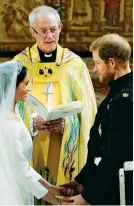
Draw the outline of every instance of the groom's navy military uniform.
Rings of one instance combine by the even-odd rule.
[[[105,99],[101,104],[98,110],[95,121],[90,133],[90,139],[88,145],[88,154],[87,161],[85,165],[81,171],[76,177],[76,181],[83,185],[84,188],[82,192],[82,196],[89,204],[94,205],[116,205],[120,204],[119,199],[119,184],[118,171],[123,165],[124,161],[132,161],[133,155],[133,145],[132,143],[133,135],[133,73],[132,72],[125,75],[120,78],[109,83],[110,91],[108,95]],[[132,204],[132,200],[129,196],[127,204]]]

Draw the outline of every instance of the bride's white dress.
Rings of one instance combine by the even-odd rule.
[[[5,170],[3,170],[3,169],[0,165],[0,205],[23,205],[23,202],[19,194],[17,196],[17,190],[16,190],[12,188],[13,186],[13,185],[7,178],[6,173],[5,175]]]
[[[6,121],[4,128],[4,136],[3,140],[5,149],[6,150],[10,166],[13,175],[16,182],[16,184],[24,205],[34,205],[34,196],[38,199],[42,197],[47,193],[47,189],[40,184],[39,179],[42,177],[30,166],[30,162],[32,157],[32,148],[33,146],[31,137],[29,132],[23,122],[21,117],[19,121],[15,120],[10,120]],[[13,200],[15,205],[14,195],[18,196],[18,194],[12,194],[4,193],[6,197],[5,198],[3,194],[3,201],[1,196],[2,194],[0,190],[0,203],[2,206],[2,201],[4,206],[4,201],[9,205],[13,204]],[[3,184],[0,187],[1,191],[4,187],[8,187],[8,183],[6,184],[4,173],[1,168],[0,173],[1,180],[3,180]],[[21,202],[17,203],[17,205],[21,205],[23,203]],[[12,184],[13,189],[14,189],[14,185]],[[12,193],[14,190],[10,192]],[[16,200],[19,201],[21,200]]]

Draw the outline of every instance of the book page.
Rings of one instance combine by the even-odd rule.
[[[80,113],[82,109],[82,107],[77,108],[67,109],[66,109],[54,111],[49,113],[48,116],[47,120],[52,120],[67,117],[65,116],[69,116],[75,114]]]
[[[52,112],[56,111],[65,110],[73,109],[77,108],[81,108],[82,106],[82,102],[80,101],[75,101],[71,102],[68,102],[64,104],[58,105],[57,105],[52,109],[51,110]]]
[[[30,94],[28,94],[26,99],[26,103],[34,110],[38,113],[38,115],[46,121],[62,118],[64,118],[66,116],[74,114],[80,113],[82,109],[82,105],[81,101],[68,102],[68,103],[63,104],[55,106],[56,107],[49,111],[48,111],[46,107],[35,97]]]
[[[26,103],[34,110],[39,114],[39,116],[46,120],[48,115],[48,111],[46,107],[44,106],[46,105],[44,105],[35,97],[30,94],[27,94]]]

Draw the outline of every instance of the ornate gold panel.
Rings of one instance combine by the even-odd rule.
[[[115,32],[120,34],[127,38],[131,44],[132,45],[133,38],[132,29],[133,31],[132,14],[133,8],[133,4],[132,0],[68,0],[68,7],[66,4],[66,7],[68,11],[68,16],[64,23],[65,25],[65,30],[64,28],[65,35],[61,39],[61,41],[63,45],[68,47],[73,50],[78,51],[87,51],[91,42],[97,37],[98,37],[106,33]]]

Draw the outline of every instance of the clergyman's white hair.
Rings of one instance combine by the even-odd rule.
[[[29,15],[29,23],[31,28],[34,28],[35,26],[35,19],[38,14],[40,14],[45,20],[45,18],[47,14],[51,14],[55,15],[55,17],[57,21],[58,25],[60,25],[61,21],[59,13],[53,8],[48,6],[43,6],[45,5],[38,7],[33,9],[32,11]]]

